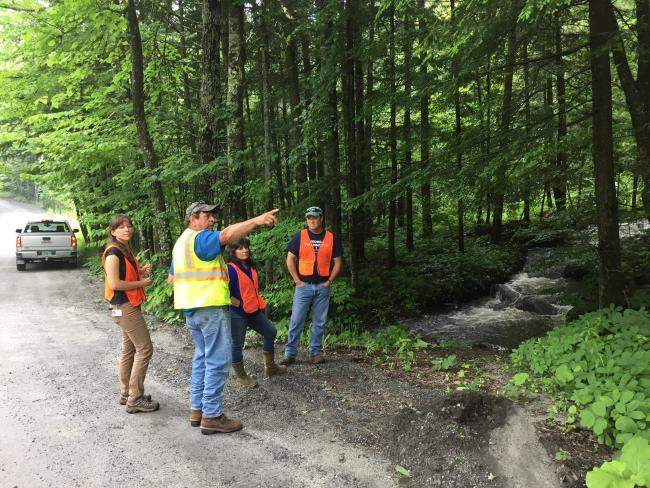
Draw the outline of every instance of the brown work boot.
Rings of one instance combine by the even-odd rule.
[[[238,362],[236,363],[232,363],[233,371],[234,369],[237,379],[237,383],[239,386],[248,387],[252,388],[258,386],[257,378],[253,375],[248,375],[245,370],[243,362]]]
[[[280,365],[287,366],[294,364],[296,362],[296,358],[292,356],[284,356],[282,360],[279,363]]]
[[[190,410],[189,419],[190,425],[193,427],[199,427],[201,423],[202,417],[202,411],[200,410]]]
[[[155,411],[159,409],[159,403],[150,399],[148,400],[143,396],[142,396],[132,404],[127,403],[126,411],[131,414],[141,412],[151,412]]]
[[[242,429],[243,427],[242,423],[238,420],[228,418],[224,413],[218,417],[214,417],[210,418],[206,417],[202,417],[200,428],[202,434],[207,435],[218,433],[228,433],[237,431]]]
[[[283,374],[287,372],[287,365],[282,365],[276,364],[274,360],[274,352],[263,351],[264,369],[263,378],[267,379],[271,376],[279,374]]]
[[[312,355],[310,356],[310,360],[311,364],[316,365],[321,364],[325,362],[325,359],[322,353],[318,353],[320,354]]]
[[[119,403],[121,405],[126,405],[128,400],[128,394],[126,395],[120,394],[120,398]],[[151,399],[151,395],[147,395],[149,394],[145,395],[142,395],[142,399],[143,398],[148,401],[152,400]]]

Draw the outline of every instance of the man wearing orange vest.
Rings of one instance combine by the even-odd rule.
[[[309,207],[305,213],[307,228],[299,231],[287,245],[287,254],[286,265],[296,285],[294,294],[290,326],[282,364],[289,365],[295,362],[299,340],[310,308],[312,312],[312,327],[310,341],[310,357],[312,364],[323,363],[322,340],[330,302],[330,286],[340,273],[342,266],[342,246],[340,240],[324,228],[323,211],[318,207]]]

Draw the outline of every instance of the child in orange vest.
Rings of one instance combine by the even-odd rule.
[[[228,246],[230,260],[228,266],[231,301],[232,365],[237,377],[237,383],[241,386],[254,387],[258,384],[255,376],[246,374],[243,362],[243,348],[247,329],[251,328],[263,336],[264,378],[268,378],[272,375],[286,373],[287,368],[274,362],[274,348],[277,331],[267,318],[264,312],[266,304],[259,292],[259,286],[258,275],[251,259],[249,239],[243,239]]]

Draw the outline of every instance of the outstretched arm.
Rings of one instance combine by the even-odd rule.
[[[277,223],[277,218],[276,214],[280,209],[275,209],[243,222],[233,224],[220,231],[219,239],[221,244],[224,245],[236,242],[251,233],[257,228],[261,226],[266,226],[271,227]]]

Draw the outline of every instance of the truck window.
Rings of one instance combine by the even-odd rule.
[[[40,222],[36,223],[32,223],[27,226],[26,232],[37,233],[35,232],[56,233],[69,233],[70,229],[67,222]]]

